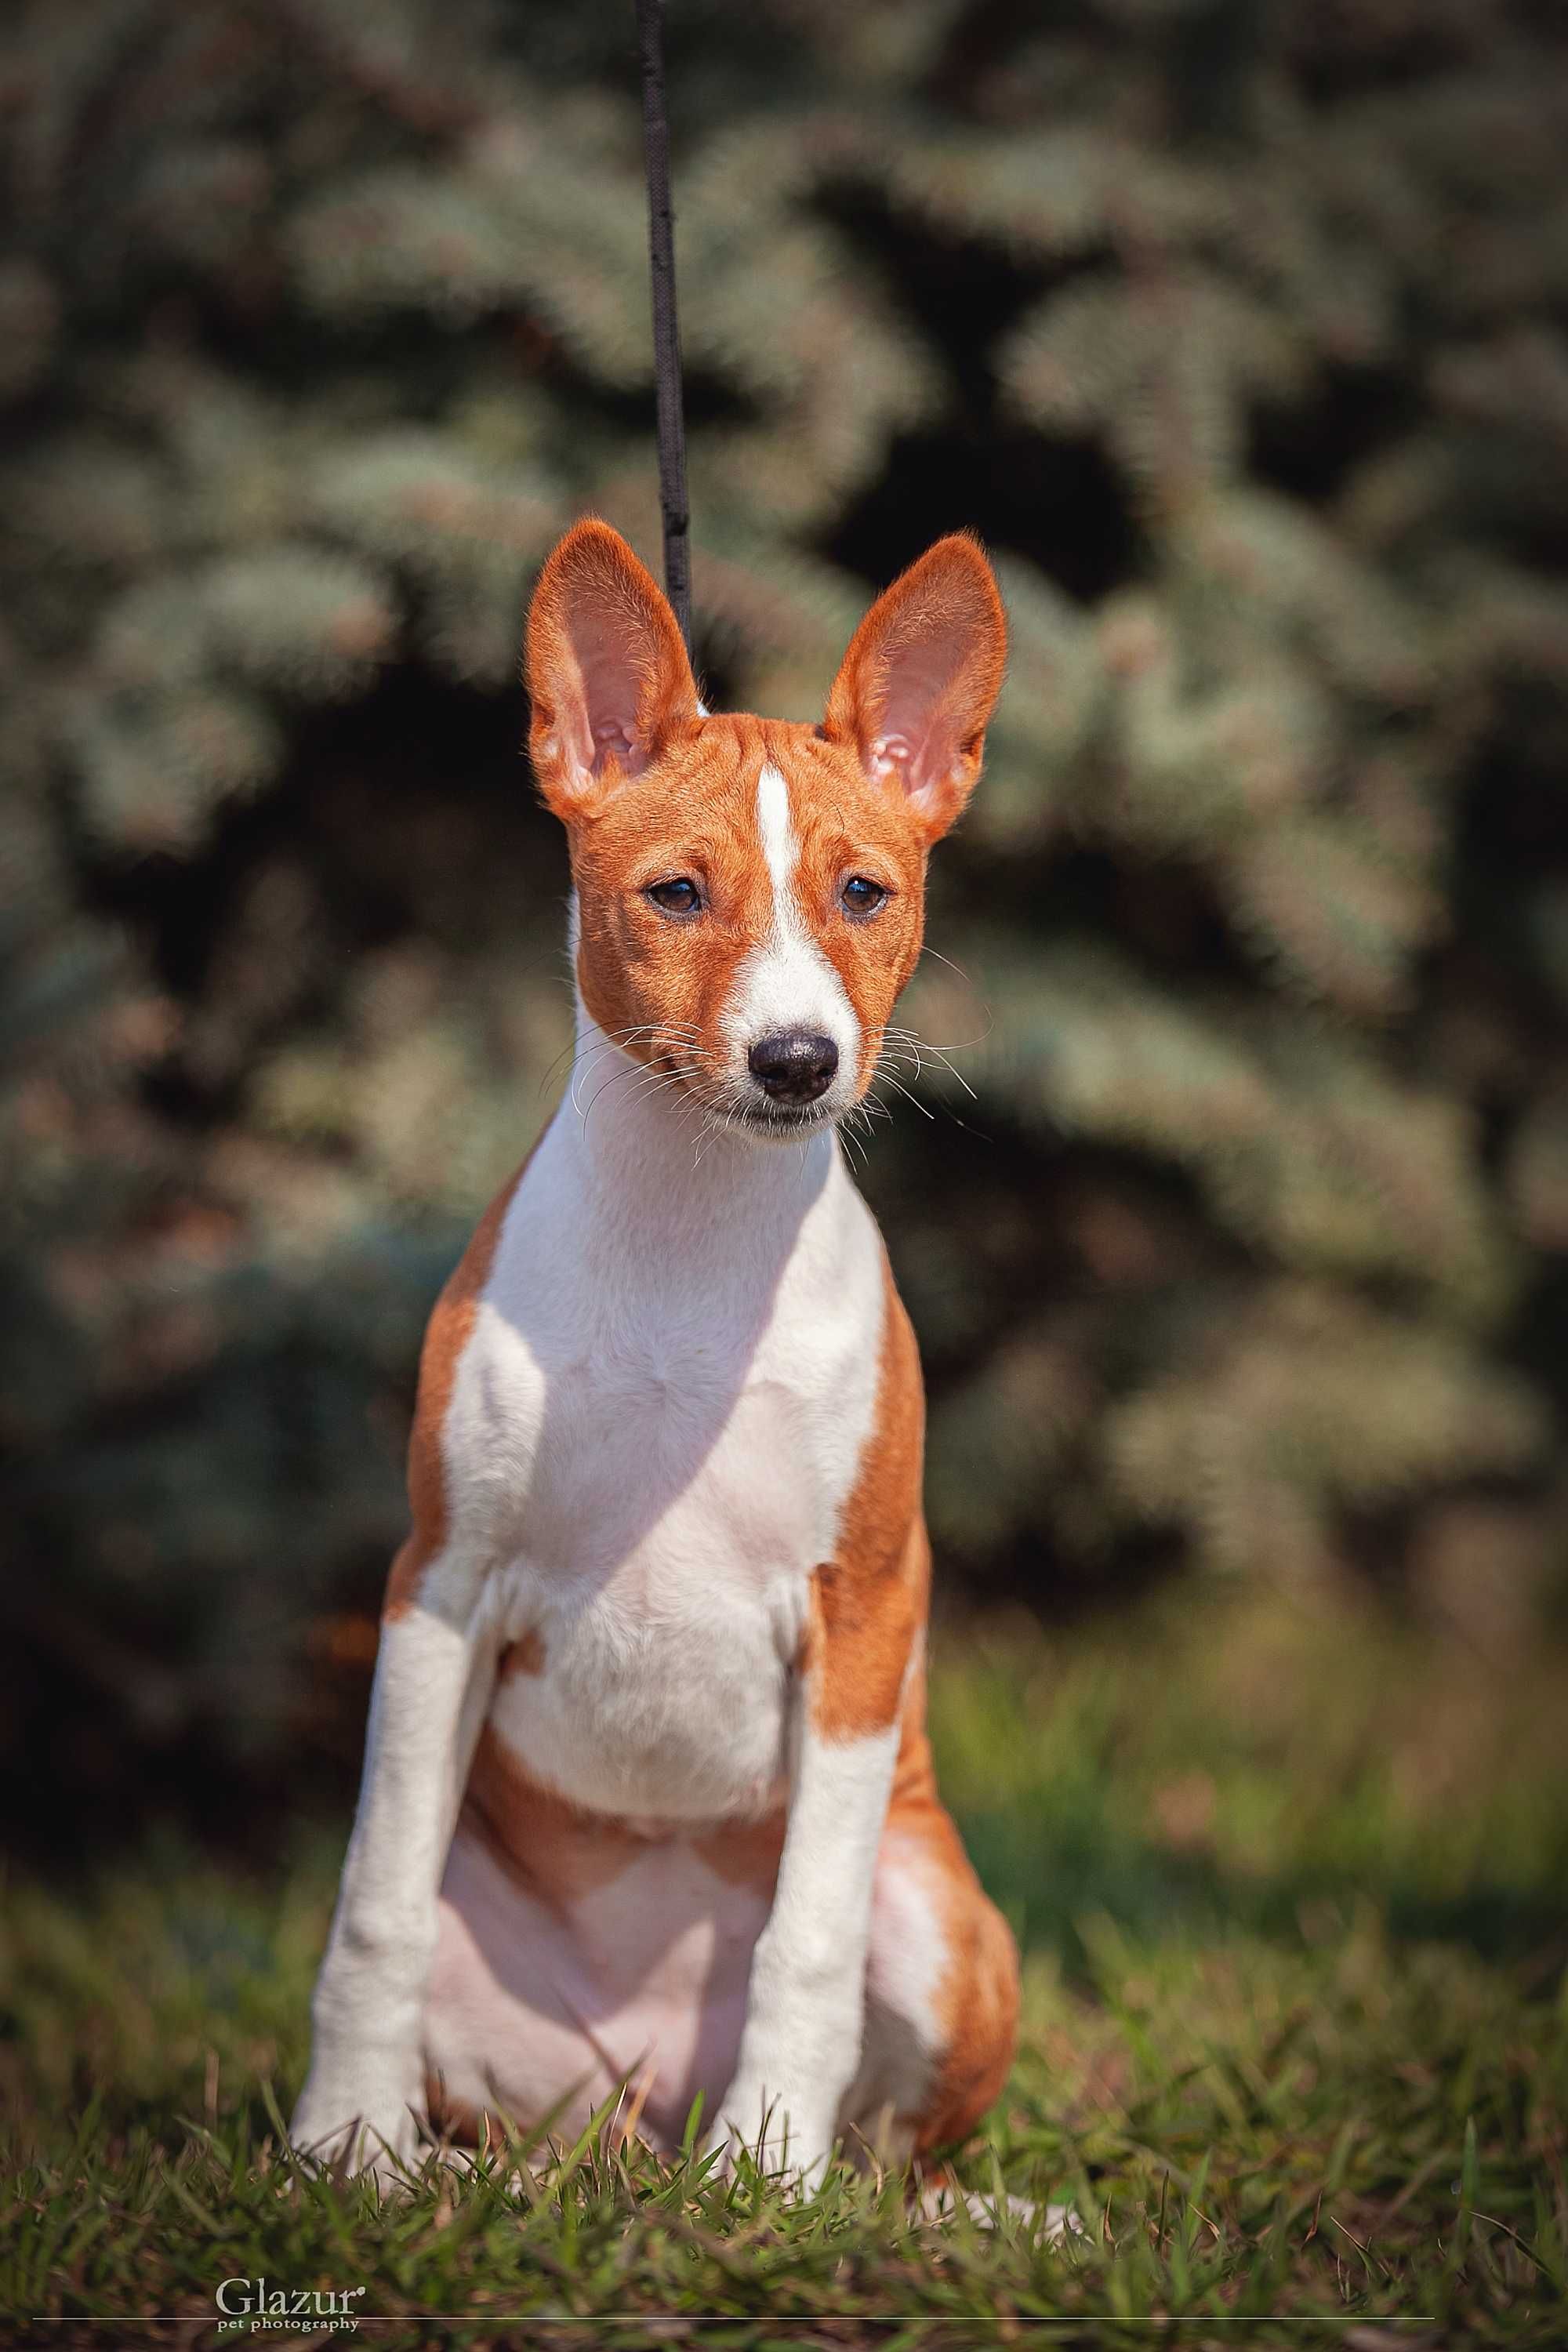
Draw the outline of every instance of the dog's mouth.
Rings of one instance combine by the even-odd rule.
[[[834,1124],[838,1113],[822,1104],[795,1107],[758,1103],[741,1106],[729,1113],[731,1125],[758,1139],[769,1141],[794,1141]]]
[[[712,1122],[752,1140],[773,1143],[796,1142],[837,1124],[848,1106],[825,1097],[804,1105],[774,1102],[745,1083],[715,1084],[681,1057],[660,1056],[663,1068],[702,1107]]]

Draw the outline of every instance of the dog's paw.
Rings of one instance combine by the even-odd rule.
[[[290,2124],[289,2139],[296,2155],[308,2165],[348,2177],[369,2177],[383,2196],[405,2192],[418,2160],[421,2130],[411,2102],[387,2090],[378,2096],[362,2082],[354,2090],[340,2089],[309,2081]]]
[[[765,2177],[784,2181],[793,2192],[808,2195],[819,2183],[833,2158],[836,2137],[833,2115],[823,2110],[820,2100],[806,2093],[777,2090],[738,2078],[721,2105],[720,2116],[708,2145],[720,2150],[721,2168],[732,2173],[743,2153]]]
[[[1045,2242],[1055,2244],[1086,2235],[1075,2209],[1064,2202],[1044,2205],[1013,2195],[963,2190],[947,2179],[927,2179],[920,2188],[916,2209],[921,2221],[939,2231],[950,2224],[960,2211],[982,2228],[996,2231],[1010,2225],[1038,2233]]]

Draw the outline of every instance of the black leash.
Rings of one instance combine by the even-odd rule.
[[[648,213],[659,480],[667,593],[689,651],[690,645],[689,522],[681,369],[677,311],[663,47],[663,0],[637,0],[640,54]]]

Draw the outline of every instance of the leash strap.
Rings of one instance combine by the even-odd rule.
[[[664,0],[637,0],[640,57],[648,215],[659,484],[667,593],[689,651],[690,645],[689,520],[681,367],[677,311],[663,44]]]

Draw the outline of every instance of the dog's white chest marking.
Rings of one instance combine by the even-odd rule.
[[[506,1638],[531,1638],[538,1671],[501,1681],[489,1723],[528,1773],[596,1811],[700,1818],[763,1805],[782,1776],[786,1673],[799,1648],[811,1571],[831,1554],[875,1406],[883,1286],[880,1242],[831,1144],[754,1160],[754,1219],[708,1221],[684,1137],[686,1191],[670,1191],[666,1171],[642,1170],[621,1217],[584,1216],[584,1188],[619,1181],[616,1111],[589,1133],[570,1110],[555,1122],[512,1200],[455,1386],[443,1439],[456,1540],[506,1562],[497,1608]]]

